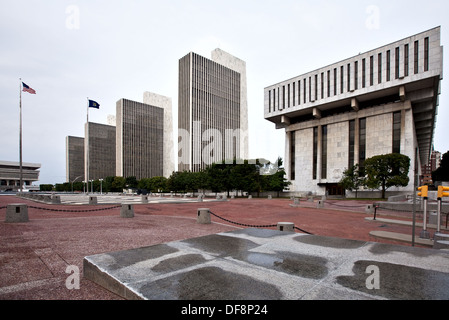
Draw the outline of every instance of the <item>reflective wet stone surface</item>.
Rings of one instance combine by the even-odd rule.
[[[261,229],[244,229],[158,245],[85,257],[85,276],[112,291],[130,298],[154,300],[243,300],[352,299],[433,299],[449,300],[449,254],[443,251],[398,246],[337,238],[315,236]]]

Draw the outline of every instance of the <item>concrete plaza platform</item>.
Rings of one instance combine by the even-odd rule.
[[[84,277],[127,299],[168,300],[319,300],[394,299],[419,300],[449,300],[449,254],[444,251],[371,242],[285,232],[267,229],[257,229],[249,228],[126,250],[86,256],[83,263]]]

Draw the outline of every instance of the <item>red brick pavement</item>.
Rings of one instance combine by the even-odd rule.
[[[139,204],[134,206],[135,217],[131,219],[120,218],[120,210],[112,205],[83,206],[42,204],[12,196],[0,196],[0,207],[5,206],[9,203],[22,203],[42,208],[81,210],[101,208],[112,208],[107,210],[87,212],[59,212],[29,208],[29,223],[5,223],[6,209],[0,209],[0,300],[19,299],[62,299],[75,300],[79,299],[94,300],[98,299],[111,300],[120,298],[99,286],[81,277],[80,289],[67,289],[65,282],[70,273],[66,273],[66,266],[77,265],[82,276],[82,261],[85,256],[101,253],[135,248],[233,230],[247,227],[230,223],[213,216],[211,225],[196,224],[197,208],[208,208],[215,214],[228,220],[247,225],[274,225],[280,222],[293,222],[297,227],[316,235],[388,243],[395,242],[372,238],[368,232],[375,230],[381,230],[411,234],[410,227],[367,221],[364,205],[373,201],[328,201],[325,208],[316,209],[316,204],[302,201],[300,207],[291,207],[292,201],[284,199],[235,199],[225,202],[212,202],[173,204]]]

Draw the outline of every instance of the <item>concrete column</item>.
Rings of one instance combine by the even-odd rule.
[[[318,127],[317,155],[317,180],[320,181],[321,181],[322,169],[322,127],[320,124]]]
[[[202,208],[198,209],[197,223],[202,224],[209,224],[211,223],[210,212],[208,208]]]
[[[26,204],[8,204],[7,207],[6,213],[5,222],[10,223],[27,222],[29,221],[28,214],[28,208]]]
[[[277,226],[277,230],[279,231],[288,232],[294,232],[294,223],[286,222],[278,222]]]
[[[129,204],[122,204],[120,215],[123,218],[133,218],[134,216],[134,210],[133,205]]]

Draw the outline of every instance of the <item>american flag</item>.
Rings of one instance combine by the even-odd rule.
[[[29,87],[29,86],[22,82],[23,87],[23,91],[26,92],[30,93],[31,94],[36,94],[36,91],[33,89]]]

